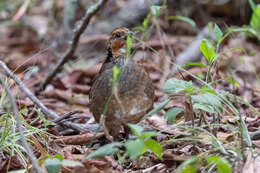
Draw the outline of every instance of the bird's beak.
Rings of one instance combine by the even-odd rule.
[[[126,40],[128,36],[133,36],[134,33],[132,31],[128,31],[125,35],[125,40]]]
[[[128,31],[127,36],[130,35],[131,37],[134,33],[132,31]]]

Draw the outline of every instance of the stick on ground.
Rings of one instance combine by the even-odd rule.
[[[98,12],[101,7],[103,7],[108,0],[99,0],[99,2],[93,6],[92,5],[86,13],[82,20],[83,21],[79,28],[78,28],[74,34],[70,48],[68,49],[64,55],[64,56],[61,57],[58,62],[43,81],[39,87],[38,89],[37,87],[36,93],[38,93],[43,90],[44,90],[47,85],[55,76],[61,69],[62,66],[72,57],[73,57],[74,53],[75,52],[81,35],[85,30],[87,27],[89,23],[91,18]]]
[[[16,120],[18,132],[19,132],[22,144],[26,151],[26,152],[30,159],[32,164],[34,167],[37,173],[42,173],[42,169],[39,166],[37,162],[37,158],[34,156],[33,152],[30,148],[25,138],[24,132],[21,121],[20,120],[19,112],[15,97],[14,97],[2,76],[1,74],[0,79],[0,81],[8,96],[10,100]]]
[[[12,78],[17,84],[21,90],[22,91],[27,95],[27,97],[39,107],[40,107],[42,112],[48,117],[55,120],[56,119],[61,118],[56,113],[50,110],[34,95],[24,84],[17,76],[13,74],[13,72],[8,68],[4,62],[0,61],[0,67],[4,70],[8,77]],[[95,127],[94,129],[90,129],[93,127],[87,127],[87,130],[85,126],[67,121],[65,122],[60,123],[65,126],[75,130],[79,132],[88,131],[95,131]]]

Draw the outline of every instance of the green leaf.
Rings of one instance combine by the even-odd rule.
[[[134,140],[130,140],[126,141],[125,145],[126,147],[126,152],[130,157],[130,159],[133,159],[137,157],[142,154],[144,147],[144,141],[138,138],[139,139]]]
[[[199,90],[200,92],[201,93],[210,93],[215,95],[215,91],[210,88],[207,86],[202,86],[202,88],[201,86]]]
[[[256,10],[256,5],[253,0],[249,0],[249,3],[251,8],[253,12]]]
[[[244,120],[245,119],[240,119],[242,128],[242,135],[243,139],[247,142],[248,147],[252,147],[252,142],[250,136],[248,132],[247,126]]]
[[[38,113],[37,114],[43,122],[45,127],[46,127],[47,120],[46,119],[42,113],[40,109],[36,109],[34,110]]]
[[[215,22],[214,28],[214,32],[218,41],[219,42],[220,42],[223,36],[223,33],[217,24]]]
[[[162,9],[162,6],[153,5],[152,7],[151,5],[151,12],[156,18],[159,17],[160,14]]]
[[[260,32],[260,4],[258,5],[257,5],[255,10],[254,11],[250,21],[250,24],[254,30],[258,33]]]
[[[219,140],[212,134],[208,133],[211,137],[211,139],[212,145],[222,153],[225,154],[229,154],[227,152]]]
[[[62,155],[60,154],[56,154],[52,157],[55,158],[56,158],[60,160],[61,161],[64,159]]]
[[[211,32],[213,31],[213,22],[209,22],[207,26],[210,33]]]
[[[6,93],[4,89],[3,89],[1,94],[0,107],[2,107],[6,97]]]
[[[6,119],[5,124],[3,131],[1,131],[1,132],[0,146],[2,146],[5,141],[6,141],[6,137],[7,137],[10,131],[10,126],[8,122],[8,119],[7,121]]]
[[[213,60],[215,57],[216,56],[215,49],[213,46],[208,40],[204,39],[203,39],[200,46],[200,49],[203,54],[208,61],[210,65],[211,63],[212,65]]]
[[[183,110],[182,108],[176,107],[174,108],[172,108],[166,112],[165,116],[170,123],[174,123],[174,121],[177,115],[181,113]]]
[[[203,68],[205,68],[207,67],[203,64],[199,62],[189,62],[183,66],[181,67],[184,68],[191,66],[199,66]]]
[[[129,34],[127,37],[127,53],[128,57],[129,57],[131,53],[132,43],[133,45],[132,38]]]
[[[164,85],[163,90],[165,93],[172,94],[177,93],[181,91],[183,91],[190,88],[190,89],[193,88],[192,82],[191,81],[189,82],[182,80],[181,80],[174,78],[170,78],[172,79],[168,79]]]
[[[193,105],[193,109],[200,109],[209,113],[216,113],[216,112],[213,107],[208,105],[196,103],[196,104]]]
[[[199,157],[198,156],[194,156],[194,157],[188,159],[181,163],[182,164],[178,167],[176,172],[181,172],[192,165],[192,164],[196,164],[194,163],[199,162]]]
[[[128,125],[136,136],[140,137],[141,136],[144,129],[142,126],[140,126],[133,124],[128,124]]]
[[[122,145],[122,144],[118,142],[113,142],[115,143],[108,144],[101,147],[97,150],[88,155],[87,158],[102,158],[107,155],[111,155],[117,153],[119,151],[119,147],[123,146]]]
[[[115,82],[117,81],[118,75],[120,71],[120,67],[119,69],[115,64],[113,67],[113,77],[112,81]]]
[[[209,156],[211,157],[207,158],[207,161],[210,163],[215,163],[217,166],[218,173],[231,173],[232,171],[232,170],[229,163],[228,162],[225,158],[217,156]]]
[[[145,115],[145,117],[147,117],[152,115],[160,111],[161,110],[169,103],[170,99],[167,99],[163,101],[164,102],[159,103],[159,105],[155,108]]]
[[[45,167],[48,173],[59,173],[61,169],[61,165],[62,165],[60,160],[56,158],[49,158],[44,161],[45,165]]]
[[[158,136],[160,133],[159,132],[151,131],[149,132],[143,132],[142,135],[143,140],[144,139],[148,139],[154,136]]]
[[[213,106],[217,108],[221,108],[222,106],[220,99],[215,95],[210,93],[204,93],[202,94],[190,96],[192,97],[192,100],[193,102],[202,104],[209,105]]]
[[[177,20],[185,22],[189,24],[193,27],[195,28],[196,27],[196,23],[190,18],[183,16],[169,16],[169,19],[172,20]]]
[[[229,77],[228,77],[226,78],[225,79],[225,80],[231,83],[237,87],[239,87],[239,84],[233,79]]]
[[[149,22],[152,16],[151,12],[150,14],[149,12],[148,14],[144,20],[142,24],[143,26],[142,30],[143,29],[144,32],[146,30]]]
[[[196,166],[191,165],[187,167],[188,168],[183,169],[181,173],[196,173],[198,169]]]
[[[155,154],[158,155],[156,156],[162,160],[162,146],[156,141],[152,139],[145,141],[145,147],[150,150]]]

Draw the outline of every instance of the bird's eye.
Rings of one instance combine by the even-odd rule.
[[[119,33],[115,33],[117,34],[115,35],[117,38],[121,37],[121,33],[117,32]]]

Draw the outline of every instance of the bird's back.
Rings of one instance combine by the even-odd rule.
[[[115,63],[112,62],[106,63],[105,62],[100,72],[96,78],[91,89],[90,94],[90,109],[95,117],[96,121],[100,122],[99,121],[101,114],[105,115],[107,121],[116,121],[117,119],[126,123],[138,123],[143,116],[153,105],[154,89],[152,82],[148,75],[143,68],[139,65],[131,61],[126,61],[125,59],[121,59]],[[117,65],[120,70],[117,81],[114,88],[114,92],[112,94],[112,82],[111,80],[113,76],[113,65]],[[107,103],[107,109],[105,113],[104,111]]]

